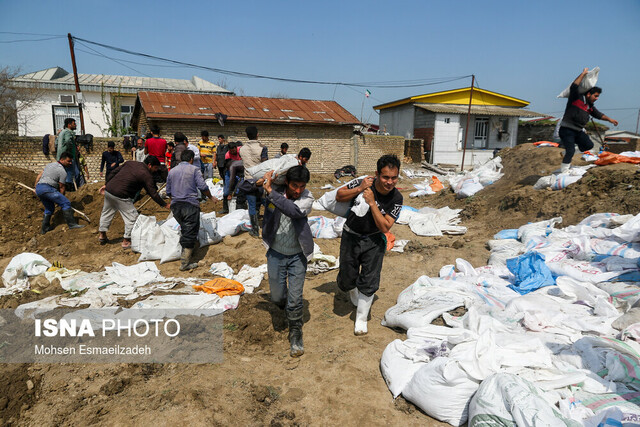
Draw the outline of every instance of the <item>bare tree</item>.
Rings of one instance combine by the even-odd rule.
[[[9,136],[17,136],[19,129],[22,134],[27,134],[30,123],[35,117],[36,113],[32,107],[39,102],[43,95],[42,90],[36,87],[22,87],[12,80],[20,75],[20,68],[4,66],[0,69],[0,138],[5,138]]]

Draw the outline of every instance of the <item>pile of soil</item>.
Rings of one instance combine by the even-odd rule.
[[[337,271],[307,276],[304,292],[304,355],[297,359],[289,358],[285,314],[269,302],[269,287],[265,279],[254,294],[242,296],[238,309],[224,313],[224,363],[191,365],[180,364],[38,365],[0,365],[0,386],[4,391],[0,400],[0,423],[43,424],[153,424],[161,413],[163,423],[300,425],[305,424],[399,424],[446,425],[431,419],[401,398],[393,400],[379,371],[380,356],[388,343],[406,334],[379,325],[387,309],[395,304],[398,294],[422,275],[436,276],[441,267],[462,257],[475,266],[486,265],[489,254],[485,243],[499,230],[562,215],[565,225],[574,224],[594,212],[638,213],[640,202],[640,173],[637,166],[623,164],[591,168],[581,180],[561,191],[533,190],[535,181],[560,167],[561,150],[523,145],[501,151],[505,177],[468,199],[457,199],[448,188],[432,196],[409,198],[413,183],[421,181],[403,179],[400,184],[406,205],[461,208],[462,224],[470,230],[464,236],[416,237],[407,226],[396,225],[392,230],[397,239],[411,240],[405,253],[387,252],[381,275],[381,285],[372,308],[368,334],[362,338],[353,336],[354,308],[335,283]],[[0,167],[0,196],[1,229],[0,238],[0,271],[13,256],[28,250],[72,268],[96,272],[115,261],[128,265],[136,263],[139,255],[119,248],[124,223],[117,215],[109,232],[110,243],[101,247],[97,242],[97,228],[102,207],[101,184],[90,184],[69,195],[74,207],[87,213],[92,222],[82,229],[69,230],[58,215],[54,220],[57,228],[43,236],[38,234],[43,206],[33,194],[12,184],[17,177],[28,185],[36,178],[32,172]],[[243,233],[197,251],[201,266],[187,274],[178,270],[178,261],[157,265],[165,277],[211,277],[207,270],[210,263],[225,261],[237,271],[244,264],[255,266],[266,263],[265,250],[260,240]],[[0,298],[0,307],[12,308],[29,301],[62,292],[56,282],[35,292]],[[315,175],[309,185],[316,198],[322,195],[322,184],[340,185],[331,175]],[[339,256],[339,239],[315,241],[325,254]],[[140,212],[164,220],[169,213],[151,201]],[[219,210],[221,202],[206,202],[202,211]],[[353,399],[365,392],[367,398]],[[333,215],[313,211],[312,215]]]

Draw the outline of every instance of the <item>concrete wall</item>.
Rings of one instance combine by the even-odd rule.
[[[406,139],[414,139],[414,111],[415,107],[411,104],[380,110],[379,125],[381,130],[385,129],[391,135],[395,135],[402,136]]]
[[[20,136],[37,136],[46,134],[55,133],[53,113],[53,106],[77,106],[77,104],[61,104],[59,101],[59,95],[75,95],[74,91],[63,91],[43,90],[43,94],[40,99],[31,106],[20,111],[18,115],[19,133]],[[97,92],[83,92],[84,102],[83,111],[86,133],[92,134],[95,137],[108,137],[100,130],[108,127],[102,111],[102,100],[101,93]],[[122,96],[120,104],[133,106],[135,103],[135,96]],[[111,94],[106,94],[105,101],[105,105],[108,112],[111,112]],[[79,135],[81,127],[79,121],[77,124],[77,132]]]
[[[11,166],[31,170],[38,173],[43,169],[46,164],[56,161],[55,156],[51,155],[45,156],[42,151],[42,137],[18,137],[6,140],[0,140],[0,165],[5,166]],[[116,149],[122,153],[125,160],[130,160],[132,156],[126,154],[122,146],[122,138],[94,138],[94,146],[92,152],[87,154],[83,147],[81,151],[85,157],[89,169],[90,181],[96,179],[100,180],[99,170],[102,154],[107,148],[107,142],[112,141],[116,142]],[[24,183],[31,186],[34,183]]]

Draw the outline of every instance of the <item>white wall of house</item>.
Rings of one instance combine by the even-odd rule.
[[[380,110],[379,125],[381,130],[385,129],[391,135],[403,136],[407,139],[413,139],[414,119],[414,111],[415,107],[411,104],[392,108]]]
[[[54,107],[77,107],[77,104],[63,104],[59,102],[59,95],[75,95],[74,91],[43,91],[43,96],[36,102],[31,105],[27,108],[21,109],[19,100],[17,106],[19,111],[18,116],[19,136],[42,136],[46,134],[54,133],[57,129],[54,129]],[[102,110],[102,97],[100,92],[83,92],[84,101],[83,110],[85,128],[85,132],[94,135],[94,137],[109,136],[105,133],[108,126]],[[136,98],[132,97],[121,97],[121,105],[128,105],[133,106]],[[110,115],[111,107],[111,95],[105,96],[105,106],[106,110]],[[76,134],[80,134],[81,127],[78,120]]]

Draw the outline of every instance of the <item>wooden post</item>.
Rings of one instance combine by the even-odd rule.
[[[470,116],[472,101],[474,82],[475,84],[475,75],[472,75],[472,79],[471,86],[469,102],[467,119],[465,132],[464,139],[463,150],[463,154],[461,166],[461,172],[464,171],[464,166],[466,150],[468,135],[469,126],[470,120]]]
[[[75,58],[73,38],[69,32],[68,37],[70,51],[73,70],[76,93],[76,99],[78,96],[81,93],[80,88]],[[81,128],[81,134],[84,135],[85,133],[85,127],[84,122],[83,111],[81,102],[77,98],[78,104],[79,112]]]

